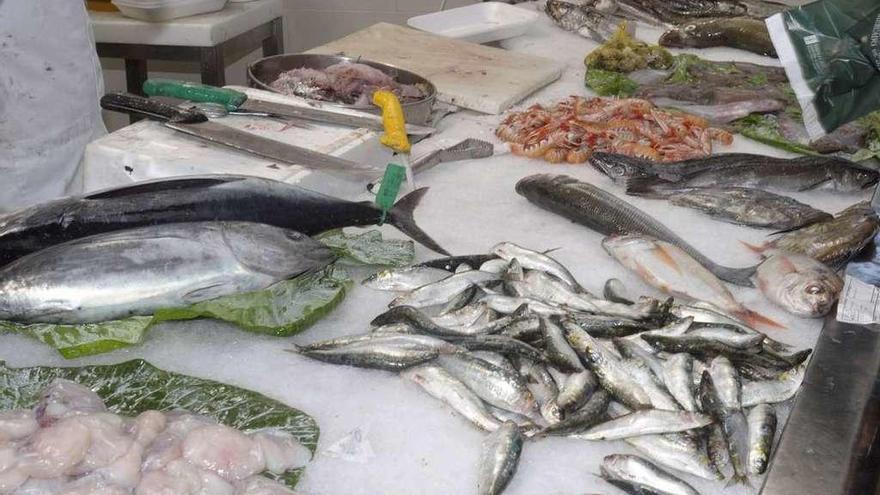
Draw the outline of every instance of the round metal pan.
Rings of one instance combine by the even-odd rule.
[[[414,124],[425,125],[430,123],[433,104],[436,97],[436,88],[430,81],[416,74],[393,66],[370,61],[337,55],[307,54],[282,54],[259,59],[248,66],[247,73],[250,86],[279,93],[269,85],[276,80],[282,72],[303,67],[317,69],[322,69],[337,63],[345,61],[364,64],[376,68],[393,77],[402,84],[410,84],[423,83],[427,89],[428,95],[420,100],[402,104],[406,121]],[[339,103],[316,100],[320,101],[322,105],[335,106],[343,108],[360,110],[378,114],[381,110],[376,107],[367,108]]]

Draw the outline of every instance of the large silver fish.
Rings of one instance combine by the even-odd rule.
[[[135,315],[148,315],[160,308],[177,307],[225,295],[263,289],[274,283],[327,265],[335,257],[329,248],[300,233],[263,224],[240,222],[198,222],[160,225],[92,236],[63,243],[26,256],[0,269],[0,319],[34,322],[72,323],[105,321]]]
[[[625,201],[588,183],[563,175],[538,174],[527,177],[519,181],[516,186],[516,191],[538,206],[553,212],[605,235],[641,234],[665,241],[679,247],[722,280],[747,287],[753,287],[751,277],[754,273],[755,267],[736,269],[716,264],[658,221]]]

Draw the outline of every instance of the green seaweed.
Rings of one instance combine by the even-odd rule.
[[[601,96],[611,96],[628,97],[634,95],[638,87],[637,83],[629,79],[626,75],[616,72],[599,69],[587,69],[585,76],[585,85]]]
[[[223,424],[247,432],[268,428],[280,429],[291,434],[314,454],[319,436],[319,428],[315,420],[303,412],[255,392],[209,380],[164,371],[143,360],[138,359],[117,364],[79,367],[40,367],[10,368],[0,361],[0,410],[33,407],[39,399],[39,393],[55,379],[67,379],[88,387],[97,393],[112,412],[132,417],[148,410],[164,411],[182,409],[211,417]],[[277,475],[265,474],[293,489],[305,469],[300,468]]]
[[[771,115],[760,115],[754,114],[734,122],[733,126],[735,130],[744,136],[759,142],[784,150],[802,154],[816,155],[817,153],[808,147],[789,140],[782,136],[779,130],[777,120]]]

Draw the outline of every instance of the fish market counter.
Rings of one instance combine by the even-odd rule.
[[[207,378],[257,391],[311,414],[320,426],[319,448],[296,490],[307,495],[411,494],[436,495],[475,493],[481,442],[485,435],[413,383],[388,372],[325,364],[287,351],[295,345],[367,331],[369,322],[384,310],[394,295],[356,285],[334,312],[292,339],[246,333],[232,326],[205,320],[161,324],[151,329],[141,345],[90,358],[65,360],[42,344],[20,336],[0,335],[0,359],[14,366],[114,363],[141,357],[166,370]],[[416,176],[417,185],[431,187],[415,214],[420,226],[453,254],[485,253],[498,242],[509,241],[540,251],[554,249],[553,257],[566,266],[587,290],[600,294],[607,278],[618,277],[633,294],[661,295],[615,261],[601,248],[602,235],[536,207],[514,192],[514,185],[524,176],[540,173],[568,174],[624,198],[623,190],[589,165],[554,165],[513,155],[492,134],[501,117],[462,111],[447,117],[439,124],[439,134],[415,146],[414,155],[430,146],[453,144],[467,137],[495,142],[497,154],[487,159],[445,163]],[[620,493],[597,476],[604,455],[636,452],[622,441],[599,442],[552,437],[526,443],[518,471],[505,495],[593,493]],[[626,200],[652,215],[713,260],[728,266],[752,266],[758,258],[739,242],[761,243],[767,232],[718,222],[692,210],[672,206],[664,201],[626,196]],[[554,28],[544,17],[529,34],[503,43],[510,50],[555,58],[569,65],[560,80],[524,100],[519,107],[587,93],[583,84],[583,56],[596,46],[594,42]],[[767,331],[772,337],[800,349],[815,346],[824,321],[797,318],[772,305],[757,290],[733,287],[732,292],[743,304],[785,325],[785,329]],[[849,195],[817,191],[792,194],[796,199],[828,212],[838,212],[869,194]],[[762,478],[752,479],[753,487],[737,486],[722,490],[723,484],[686,476],[686,480],[705,495],[722,493],[732,495],[757,493]],[[737,136],[733,144],[720,150],[786,156],[781,152]],[[720,60],[735,58],[772,64],[773,60],[725,49],[702,50],[701,55]],[[114,133],[139,146],[156,134],[145,125],[142,136],[130,128]],[[416,261],[430,260],[438,255],[416,244]],[[99,167],[103,157],[92,153],[86,167]],[[389,237],[404,237],[387,225],[380,229]],[[778,409],[783,425],[790,406],[782,403]],[[242,156],[238,170],[247,165],[247,157]],[[360,269],[360,279],[370,273]]]

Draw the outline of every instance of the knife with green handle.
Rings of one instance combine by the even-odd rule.
[[[297,146],[266,138],[209,120],[202,113],[191,110],[185,110],[161,102],[155,99],[122,93],[111,93],[101,97],[100,106],[105,109],[143,116],[162,122],[164,126],[183,133],[277,161],[309,168],[366,177],[372,177],[383,169],[359,163]]]
[[[350,111],[340,112],[312,106],[290,105],[249,98],[247,94],[230,88],[221,88],[192,82],[166,79],[149,79],[143,83],[143,92],[149,96],[165,96],[183,99],[198,103],[210,103],[223,105],[229,113],[257,114],[305,120],[352,127],[380,130],[384,129],[381,117],[370,113]],[[407,124],[406,129],[408,134],[417,135],[430,135],[436,130],[431,127]]]

